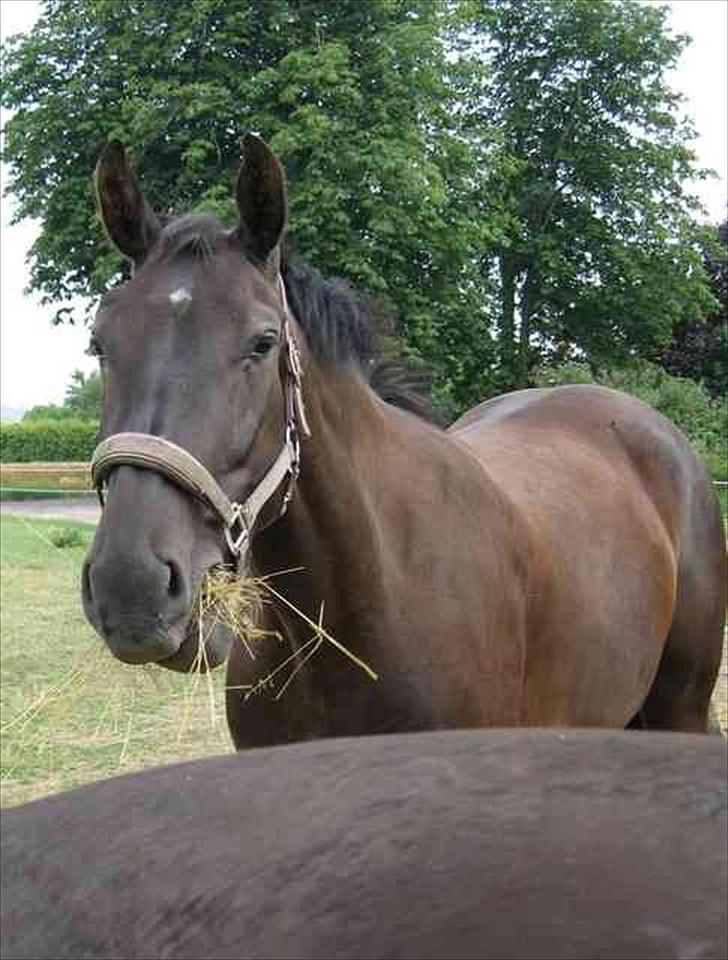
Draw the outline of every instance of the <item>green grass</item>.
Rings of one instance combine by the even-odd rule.
[[[91,526],[8,516],[1,519],[0,571],[2,598],[0,769],[0,804],[8,806],[133,769],[232,750],[224,717],[224,670],[211,674],[215,725],[211,713],[213,703],[206,677],[179,675],[157,668],[132,668],[115,661],[85,620],[80,604],[79,579],[83,556],[94,532]]]

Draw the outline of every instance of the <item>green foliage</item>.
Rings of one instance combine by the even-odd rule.
[[[683,187],[691,177],[706,175],[696,169],[689,143],[695,135],[689,123],[678,118],[680,99],[665,82],[688,39],[667,34],[668,8],[630,2],[476,0],[468,6],[472,16],[471,56],[485,49],[491,72],[475,74],[472,115],[494,132],[484,148],[482,167],[490,172],[482,198],[485,208],[495,196],[505,225],[502,241],[488,259],[488,268],[496,282],[500,385],[510,387],[528,384],[530,370],[540,362],[559,362],[581,351],[595,363],[622,362],[635,353],[643,356],[669,340],[673,325],[689,312],[700,315],[716,306],[706,287],[694,217],[698,202]]]
[[[585,364],[569,363],[554,367],[545,367],[535,371],[534,380],[537,386],[551,386],[573,383],[597,383],[635,396],[654,407],[679,427],[700,454],[713,478],[717,480],[728,480],[728,398],[713,399],[701,385],[689,379],[672,376],[658,365],[643,361],[623,367],[610,368],[595,373]]]
[[[0,428],[0,459],[5,463],[58,462],[88,461],[98,440],[103,385],[100,374],[96,372],[87,375],[77,370],[72,375],[71,382],[67,388],[63,406],[53,404],[34,407],[27,411],[19,423],[3,424]]]
[[[72,375],[70,383],[67,388],[63,406],[53,404],[36,406],[26,411],[22,418],[22,423],[57,420],[88,420],[98,424],[100,419],[103,387],[101,376],[97,371],[87,375],[77,369]]]
[[[47,536],[52,545],[59,549],[64,549],[81,546],[87,546],[91,539],[88,534],[88,531],[76,526],[62,526],[48,528]]]
[[[71,420],[47,420],[45,421],[22,421],[18,423],[0,423],[0,460],[5,463],[89,461],[98,439],[98,423],[93,421]]]
[[[73,411],[64,406],[59,406],[55,404],[33,406],[23,414],[22,423],[52,420],[67,420],[76,418]]]
[[[678,118],[679,101],[664,80],[687,41],[667,35],[665,9],[621,0],[470,0],[457,3],[407,0],[202,0],[166,4],[150,0],[44,0],[42,17],[31,33],[5,43],[2,105],[15,112],[6,126],[5,152],[18,218],[37,217],[43,226],[31,254],[31,287],[57,305],[76,294],[97,294],[122,275],[122,263],[105,241],[95,215],[90,177],[103,142],[115,136],[129,144],[149,197],[162,213],[209,209],[231,224],[234,220],[233,187],[239,162],[239,136],[249,129],[260,133],[282,158],[290,181],[291,245],[324,273],[344,276],[394,309],[407,353],[434,366],[436,401],[456,412],[499,389],[526,384],[533,366],[585,353],[595,363],[653,354],[667,342],[678,319],[716,309],[706,284],[686,180],[697,173],[689,146],[693,130]]]
[[[67,388],[63,406],[74,418],[99,421],[101,414],[101,410],[103,386],[99,372],[93,372],[87,375],[77,370],[72,375],[71,382]]]
[[[667,346],[656,354],[655,359],[674,375],[701,381],[713,397],[719,399],[728,395],[728,219],[715,230],[708,230],[703,246],[703,262],[710,281],[711,290],[718,307],[703,316],[693,313],[686,313],[674,327],[671,340]]]
[[[130,146],[149,199],[162,211],[211,210],[230,223],[233,213],[233,187],[240,160],[239,137],[249,129],[261,133],[281,157],[289,176],[292,247],[326,274],[342,275],[395,308],[412,354],[434,361],[445,393],[461,362],[448,344],[443,355],[440,333],[447,339],[449,318],[469,312],[487,348],[487,320],[479,292],[477,254],[481,227],[466,207],[465,185],[473,170],[469,150],[454,133],[455,91],[447,82],[447,64],[441,39],[448,7],[428,0],[267,0],[199,0],[165,4],[143,0],[45,0],[42,17],[31,34],[6,44],[3,104],[17,111],[7,124],[5,159],[11,167],[10,188],[18,202],[17,217],[36,216],[43,226],[32,252],[31,286],[55,303],[77,294],[97,294],[119,275],[122,262],[108,247],[95,216],[90,176],[104,140],[117,136]]]

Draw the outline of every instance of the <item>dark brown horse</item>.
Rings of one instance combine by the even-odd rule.
[[[104,298],[94,325],[93,344],[104,369],[103,445],[95,460],[96,482],[106,485],[106,506],[84,569],[83,599],[87,616],[119,659],[188,671],[197,654],[198,632],[190,614],[205,572],[250,547],[250,564],[259,576],[293,569],[273,582],[278,592],[369,664],[379,677],[376,683],[328,644],[300,671],[280,701],[242,691],[292,651],[306,651],[311,629],[281,601],[265,607],[264,623],[286,639],[258,643],[256,662],[219,627],[205,645],[212,666],[228,658],[228,718],[235,745],[263,745],[330,735],[501,725],[625,726],[633,720],[646,727],[703,732],[721,654],[726,558],[721,518],[711,484],[687,441],[667,420],[636,399],[594,386],[528,390],[488,401],[444,431],[417,414],[417,403],[373,365],[373,324],[362,301],[344,285],[323,280],[311,268],[281,263],[279,245],[286,221],[285,180],[280,164],[260,140],[248,136],[237,188],[240,225],[228,233],[210,216],[187,216],[162,226],[149,208],[118,142],[105,148],[95,174],[99,207],[110,238],[136,267],[131,280]]]
[[[4,960],[194,958],[198,960],[428,958],[560,958],[686,958],[724,960],[728,946],[726,846],[726,747],[721,739],[682,734],[631,734],[620,731],[493,730],[444,732],[322,741],[164,767],[114,779],[2,813],[0,952]]]

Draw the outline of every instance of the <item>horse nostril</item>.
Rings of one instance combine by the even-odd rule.
[[[166,565],[168,569],[168,592],[169,596],[176,599],[184,593],[184,584],[182,576],[178,567],[174,562],[168,561]]]

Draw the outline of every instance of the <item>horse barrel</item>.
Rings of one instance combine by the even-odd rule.
[[[728,948],[726,928],[726,745],[723,739],[691,735],[568,730],[470,730],[320,741],[192,762],[119,777],[2,813],[2,958],[289,958],[641,958],[666,957],[725,958]]]

